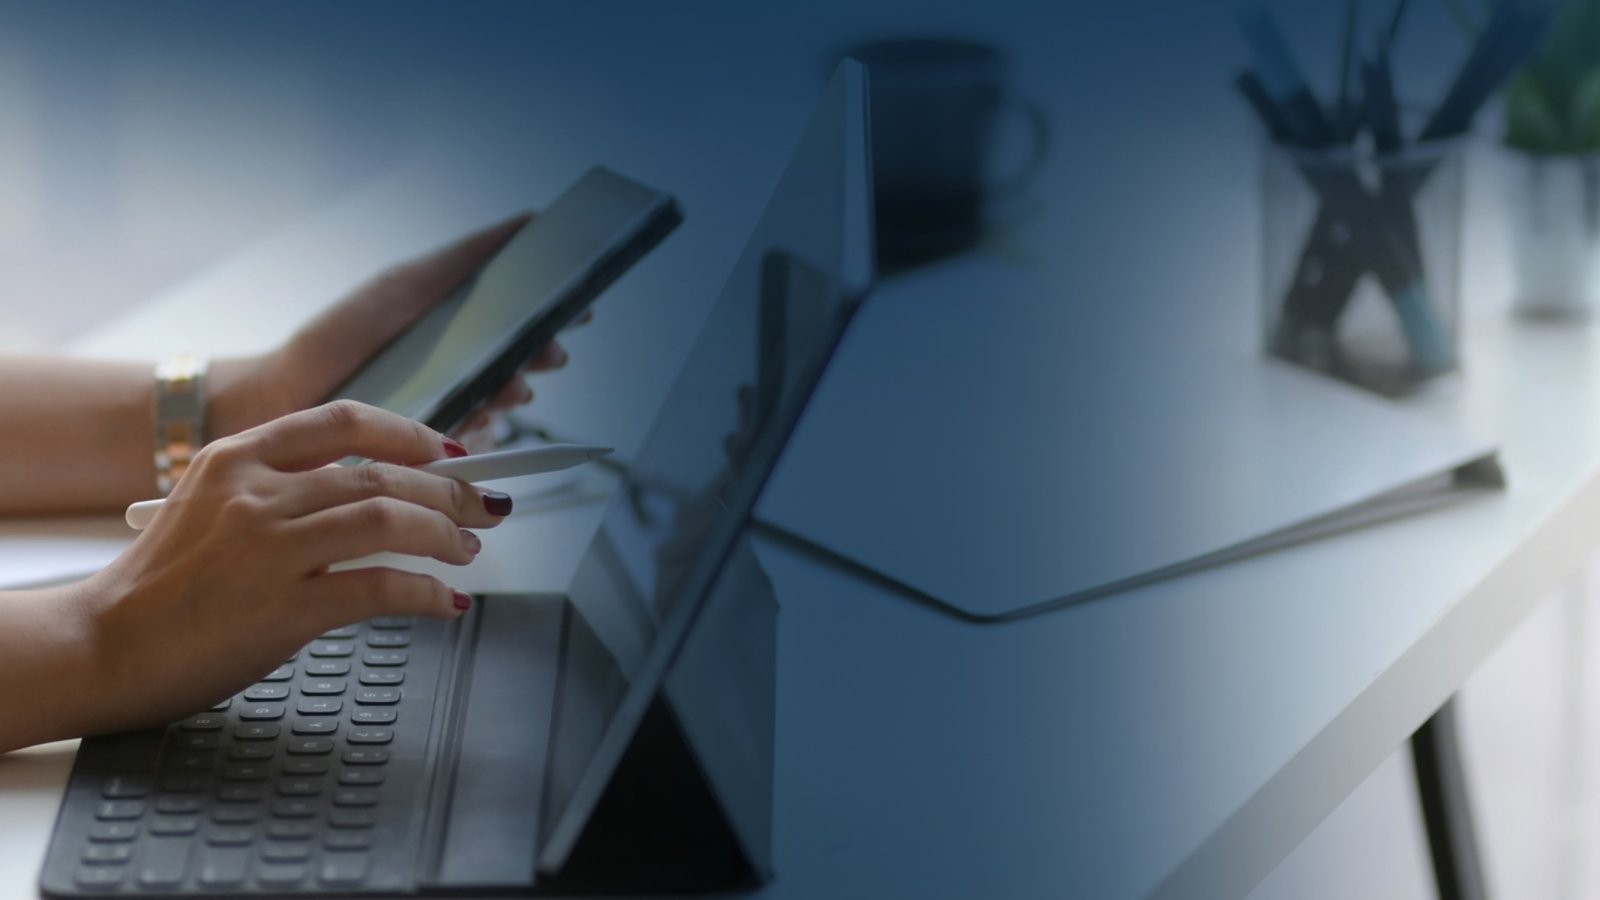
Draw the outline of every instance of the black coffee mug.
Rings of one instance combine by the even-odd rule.
[[[878,259],[886,268],[899,268],[948,256],[976,245],[996,204],[1020,193],[1038,171],[1047,153],[1048,129],[1042,110],[1007,96],[1005,55],[988,45],[955,39],[884,40],[859,46],[845,54],[866,65],[869,87]],[[1031,132],[1031,147],[1017,172],[998,180],[989,170],[1000,115],[1007,111],[1020,114]]]

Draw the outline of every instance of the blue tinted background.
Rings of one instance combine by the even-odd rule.
[[[216,5],[175,3],[7,7],[0,17],[0,305],[0,345],[48,346],[275,229],[286,227],[398,161],[441,146],[465,192],[494,191],[481,173],[513,165],[529,172],[507,208],[541,202],[591,162],[606,162],[680,195],[690,218],[659,255],[602,302],[599,323],[571,338],[573,365],[540,383],[537,415],[627,443],[638,438],[765,201],[808,115],[833,54],[856,39],[950,33],[991,41],[1011,54],[1013,85],[1048,108],[1055,133],[1053,154],[1033,193],[1035,224],[996,238],[1003,251],[1040,262],[1047,276],[1034,286],[1080,334],[1134,343],[1157,333],[1208,347],[1252,347],[1257,335],[1257,128],[1228,84],[1248,56],[1232,25],[1233,3],[1169,0],[1141,3],[710,3]],[[1404,37],[1405,91],[1430,98],[1466,41],[1438,4],[1418,4]],[[1274,5],[1325,91],[1333,70],[1341,4],[1282,2]],[[949,360],[978,370],[1006,349],[985,332],[984,297],[974,297],[971,326],[982,360]],[[1119,820],[1082,825],[1136,842],[1147,818],[1179,812],[1138,807]],[[1110,645],[1084,661],[1112,666],[1121,649]],[[1111,887],[1141,886],[1143,874],[1129,869]],[[1149,684],[1176,681],[1176,671],[1150,671]],[[1186,636],[1174,625],[1173,656],[1180,659]],[[1194,779],[1204,780],[1207,760],[1196,759]],[[983,672],[962,683],[980,692]]]

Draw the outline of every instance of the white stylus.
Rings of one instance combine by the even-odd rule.
[[[415,466],[418,470],[470,483],[565,470],[607,456],[614,451],[610,448],[570,444],[556,444],[439,460]],[[141,530],[150,525],[164,500],[156,499],[133,503],[127,508],[125,518],[131,528]]]

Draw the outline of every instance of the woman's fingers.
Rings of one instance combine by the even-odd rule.
[[[376,497],[323,510],[284,523],[283,529],[291,546],[298,549],[299,562],[306,571],[318,571],[328,566],[381,552],[391,552],[432,558],[453,565],[470,563],[482,546],[477,536],[461,528],[446,515],[428,508],[389,497]]]
[[[499,500],[486,503],[484,490],[457,480],[389,463],[370,463],[354,466],[330,466],[284,478],[272,501],[274,511],[285,518],[294,519],[334,507],[380,497],[390,497],[443,513],[459,526],[474,528],[492,528],[501,521],[501,516],[491,512],[490,506],[498,507]]]
[[[547,344],[524,364],[523,372],[537,372],[554,370],[562,368],[568,362],[569,356],[562,345],[554,340]]]
[[[311,581],[303,598],[307,606],[307,617],[316,620],[323,630],[382,615],[447,617],[459,615],[470,605],[470,599],[431,576],[384,567],[368,567],[340,571],[321,576]]]
[[[340,400],[283,417],[240,437],[255,443],[254,449],[263,463],[282,471],[300,471],[316,468],[349,456],[359,456],[407,465],[426,462],[464,453],[455,442],[416,421],[376,407],[352,401]]]
[[[491,413],[496,412],[506,411],[531,401],[534,395],[532,388],[520,377],[515,377],[499,389],[478,411]]]

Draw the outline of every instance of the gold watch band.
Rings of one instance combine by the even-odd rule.
[[[204,357],[176,356],[157,365],[155,372],[154,428],[154,459],[157,491],[160,497],[168,496],[205,442],[205,403],[204,380],[208,364]]]

